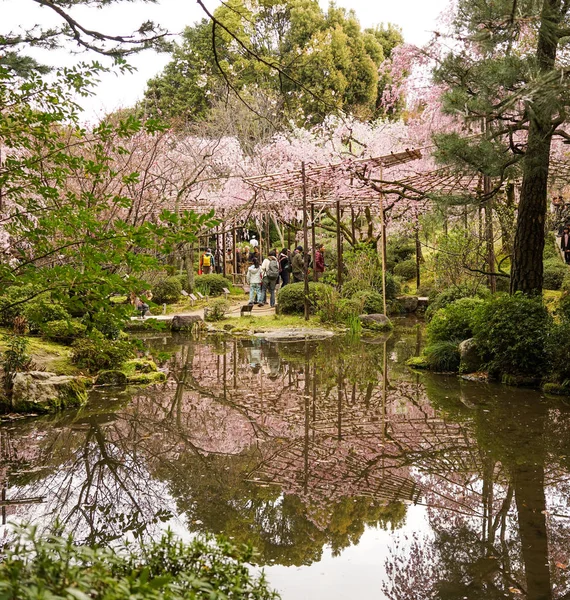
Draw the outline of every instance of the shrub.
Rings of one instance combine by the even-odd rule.
[[[41,331],[44,324],[54,321],[67,321],[72,317],[60,303],[54,302],[46,295],[42,295],[26,304],[23,310],[23,314],[27,319],[30,332],[37,333]]]
[[[425,360],[429,369],[434,371],[447,372],[456,372],[459,370],[460,358],[458,343],[450,341],[441,341],[429,345],[425,348],[424,353]]]
[[[546,233],[543,254],[543,260],[546,261],[550,259],[555,258],[560,259],[560,255],[558,249],[558,244],[554,232],[550,232],[552,231]]]
[[[463,284],[447,288],[435,296],[426,310],[425,315],[426,320],[429,321],[437,310],[441,309],[455,301],[460,299],[469,297],[484,298],[489,297],[490,293],[488,289],[483,287],[474,288],[471,286]]]
[[[73,363],[92,372],[96,372],[102,370],[117,369],[127,360],[135,356],[132,342],[124,340],[106,340],[101,333],[93,331],[89,337],[77,340],[73,343],[71,359]]]
[[[283,314],[302,314],[304,311],[304,283],[300,282],[287,285],[279,290],[278,298],[279,312]],[[316,312],[318,305],[318,300],[323,291],[327,286],[321,283],[309,282],[309,300],[311,312]]]
[[[370,291],[374,291],[372,287],[364,281],[356,279],[351,280],[347,281],[343,284],[341,293],[343,297],[348,298],[354,297],[358,293]]]
[[[388,263],[392,263],[394,265],[407,261],[413,257],[414,257],[416,252],[415,241],[409,238],[400,236],[392,236],[387,239],[387,249],[386,258]]]
[[[326,323],[338,323],[342,320],[339,303],[340,301],[340,295],[338,291],[332,287],[328,286],[324,286],[317,300],[316,312],[321,322]]]
[[[556,313],[561,319],[561,320],[566,321],[570,323],[570,294],[563,294],[560,300],[557,308]]]
[[[69,345],[75,340],[86,336],[87,327],[84,324],[76,320],[70,319],[68,320],[61,320],[49,321],[41,326],[41,332],[43,337],[49,340],[56,341],[60,343]]]
[[[210,321],[219,321],[223,319],[230,308],[230,303],[226,300],[222,298],[217,298],[211,302],[209,306],[205,309],[204,314],[205,320]]]
[[[416,268],[417,267],[415,259],[409,259],[396,264],[393,271],[395,275],[407,281],[416,278]]]
[[[100,599],[113,600],[132,598],[143,600],[157,600],[161,598],[172,600],[218,598],[233,600],[240,598],[254,600],[278,600],[279,596],[270,590],[263,576],[254,576],[247,565],[256,562],[256,554],[248,545],[237,545],[227,540],[198,537],[187,543],[168,531],[157,541],[141,540],[140,519],[133,522],[134,536],[140,543],[126,545],[120,553],[102,543],[92,547],[74,542],[71,537],[63,538],[49,532],[40,537],[37,527],[17,528],[18,540],[4,551],[0,571],[2,597],[29,600],[36,598]],[[168,515],[168,511],[158,511],[155,519],[164,520]],[[114,531],[111,520],[110,534]]]
[[[553,290],[558,290],[561,288],[564,278],[568,272],[568,266],[558,258],[555,257],[544,261],[543,284],[544,289]]]
[[[474,337],[490,370],[505,374],[530,376],[541,374],[545,367],[545,342],[551,322],[551,318],[541,300],[518,293],[513,296],[498,294],[481,304],[474,313],[473,324]]]
[[[382,295],[374,290],[358,291],[352,298],[362,302],[362,309],[365,314],[383,314],[384,312]]]
[[[114,340],[119,338],[119,337],[127,319],[123,315],[110,311],[101,311],[92,315],[90,322],[93,328],[94,328],[100,332],[108,339]]]
[[[152,290],[153,296],[153,302],[160,304],[166,303],[167,304],[171,304],[175,303],[180,299],[182,288],[182,286],[177,276],[172,276],[156,283]]]
[[[17,286],[15,285],[8,287],[0,298],[0,325],[11,326],[15,317],[24,315],[25,308],[28,302],[32,302],[36,298],[39,291],[38,287],[31,285],[27,285]],[[30,297],[32,300],[23,301]]]
[[[195,283],[196,289],[205,295],[212,296],[219,296],[223,294],[223,288],[225,287],[229,289],[230,281],[222,275],[218,274],[209,274],[207,275],[200,275],[195,278]]]
[[[352,317],[356,317],[363,313],[363,300],[356,298],[352,298],[350,299],[341,299],[339,302],[339,309],[341,320],[344,322],[349,323]]]
[[[453,302],[445,307],[438,310],[433,316],[427,327],[427,336],[430,343],[449,341],[460,342],[473,336],[473,319],[476,309],[480,306],[483,301],[477,298],[463,298]]]
[[[567,269],[566,273],[563,279],[560,289],[564,292],[570,292],[570,269]]]
[[[553,326],[548,333],[546,345],[546,354],[551,378],[560,383],[566,383],[567,386],[570,382],[570,321],[565,320],[561,323]]]

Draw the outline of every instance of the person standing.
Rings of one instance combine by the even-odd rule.
[[[247,284],[250,286],[249,305],[253,305],[257,302],[261,307],[262,303],[261,293],[262,277],[261,268],[257,259],[254,257],[252,264],[247,270],[246,279]]]
[[[562,233],[560,245],[564,255],[564,259],[566,264],[570,264],[570,229],[568,225],[565,225]]]
[[[280,253],[278,259],[279,265],[279,269],[281,280],[281,287],[283,287],[289,283],[291,266],[290,261],[289,255],[289,251],[287,248],[283,248]]]
[[[315,255],[315,269],[317,280],[320,280],[323,275],[325,270],[324,253],[324,245],[320,244],[317,248]]]
[[[304,250],[302,246],[297,246],[292,261],[292,266],[293,282],[299,282],[304,281],[305,271]]]
[[[275,289],[279,276],[279,264],[276,256],[277,252],[273,249],[269,253],[268,257],[263,262],[261,267],[262,273],[262,303],[267,304],[267,291],[270,291],[270,306],[275,307]]]
[[[205,252],[201,255],[199,263],[199,271],[203,274],[209,274],[214,272],[215,265],[215,261],[214,257],[210,248],[207,248]]]

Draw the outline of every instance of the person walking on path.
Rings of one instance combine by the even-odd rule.
[[[210,248],[207,248],[205,252],[201,255],[199,263],[199,274],[209,274],[214,272],[215,265],[215,261],[214,257]]]
[[[270,291],[270,306],[275,307],[275,289],[279,276],[279,264],[277,258],[277,253],[274,249],[269,252],[268,257],[263,262],[261,267],[262,273],[262,303],[267,304],[267,291]]]
[[[315,269],[317,280],[320,280],[323,275],[325,270],[324,253],[324,245],[320,244],[317,248],[315,255]]]
[[[298,246],[295,251],[292,261],[292,266],[293,282],[299,282],[304,281],[305,271],[305,267],[304,250],[302,246]]]
[[[289,283],[291,266],[290,261],[289,255],[289,251],[287,248],[283,248],[280,253],[278,259],[279,265],[279,269],[282,285],[281,283],[281,287],[283,287]]]
[[[564,259],[566,264],[570,264],[570,229],[568,225],[565,225],[562,233],[560,245],[564,255]]]
[[[252,265],[248,268],[246,276],[246,283],[250,286],[249,305],[253,305],[257,302],[261,307],[262,303],[261,293],[262,275],[258,260],[254,256]]]

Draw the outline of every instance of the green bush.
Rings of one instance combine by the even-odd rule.
[[[382,295],[374,290],[358,291],[352,298],[362,302],[362,309],[365,314],[383,314],[384,312]]]
[[[560,255],[558,249],[558,244],[554,232],[551,231],[546,234],[545,239],[545,243],[543,253],[543,260],[546,261],[553,258],[556,258],[560,260]]]
[[[279,312],[282,314],[303,314],[304,310],[304,283],[300,282],[287,285],[279,290],[277,301],[278,299]],[[321,295],[327,286],[321,283],[309,282],[309,296],[310,310],[314,313],[318,307],[318,300]]]
[[[427,327],[427,337],[430,344],[437,342],[450,341],[459,342],[473,337],[473,323],[474,313],[483,301],[478,298],[463,298],[453,302],[445,307],[438,310],[433,316]]]
[[[356,279],[352,279],[347,281],[343,284],[341,293],[343,297],[348,298],[352,298],[358,293],[373,291],[373,288],[363,280]]]
[[[568,267],[558,256],[544,261],[543,284],[544,289],[553,290],[558,290],[561,288],[564,278],[568,273]]]
[[[415,256],[416,251],[415,240],[402,236],[390,236],[387,240],[387,244],[386,261],[392,266],[408,260]]]
[[[87,327],[82,323],[77,320],[71,319],[67,320],[60,320],[50,321],[41,325],[41,332],[43,337],[49,340],[56,341],[60,343],[69,345],[75,340],[86,336]]]
[[[548,332],[546,347],[547,362],[549,369],[549,377],[559,383],[570,385],[570,320],[565,319],[559,324],[554,325]]]
[[[454,285],[440,292],[433,298],[425,312],[425,317],[428,322],[435,313],[438,310],[445,307],[453,302],[462,298],[472,297],[479,298],[486,298],[490,296],[490,293],[488,289],[480,286],[476,288],[468,285]]]
[[[561,320],[566,321],[570,323],[570,294],[564,294],[560,299],[558,306],[556,310],[556,314],[560,317]]]
[[[352,317],[357,317],[363,313],[363,303],[362,299],[354,298],[348,299],[340,299],[339,304],[339,308],[340,316],[342,321],[348,323]]]
[[[156,283],[152,290],[153,296],[153,302],[160,304],[166,303],[167,304],[172,304],[177,302],[180,298],[182,290],[182,286],[177,276],[171,276]]]
[[[545,372],[545,342],[552,320],[541,300],[518,293],[512,296],[504,294],[497,294],[480,305],[474,313],[473,322],[473,331],[476,342],[489,369],[502,374],[532,376]]]
[[[424,353],[425,360],[429,369],[434,371],[443,372],[456,372],[459,370],[460,358],[458,343],[450,341],[441,341],[429,345],[425,348]]]
[[[40,536],[36,527],[17,529],[18,539],[4,551],[0,571],[0,597],[21,600],[50,599],[87,600],[93,599],[120,600],[128,598],[143,600],[181,600],[190,599],[203,600],[215,598],[231,600],[278,600],[279,596],[269,589],[263,576],[253,576],[248,566],[256,562],[256,554],[250,546],[236,545],[227,540],[201,537],[186,543],[169,531],[156,541],[143,541],[123,547],[121,552],[102,544],[94,547],[74,542],[70,536],[65,538],[49,533]]]
[[[57,321],[67,321],[72,317],[65,308],[60,303],[54,302],[47,295],[43,294],[31,301],[24,306],[23,314],[27,319],[30,332],[37,333],[41,331],[45,323]]]
[[[209,274],[207,275],[200,275],[195,278],[195,283],[196,289],[205,295],[212,296],[219,296],[223,294],[223,289],[224,287],[229,289],[231,282],[227,278],[220,274]]]
[[[417,272],[416,267],[417,267],[415,259],[409,259],[396,264],[393,270],[394,275],[400,277],[406,281],[416,278],[416,274]]]
[[[40,290],[35,286],[31,285],[13,285],[4,290],[0,300],[0,325],[8,326],[12,326],[15,317],[24,315],[26,305],[36,299],[37,295]],[[28,298],[32,299],[21,303]]]
[[[93,331],[89,337],[77,340],[73,343],[71,359],[73,363],[93,373],[101,370],[118,369],[125,361],[134,357],[135,355],[133,344],[125,340],[111,340],[105,339],[101,333]]]
[[[340,294],[336,289],[330,286],[326,285],[322,289],[317,301],[316,313],[322,323],[340,323],[342,319],[340,308]]]
[[[564,292],[569,293],[570,291],[570,269],[568,269],[563,279],[560,289]]]
[[[205,320],[208,321],[219,321],[223,319],[230,308],[230,303],[226,300],[222,298],[217,298],[210,303],[204,312]]]
[[[92,315],[89,324],[104,335],[108,339],[114,340],[118,339],[127,320],[127,318],[122,314],[117,313],[113,311],[101,311]]]

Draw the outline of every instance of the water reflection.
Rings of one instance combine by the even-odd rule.
[[[106,543],[125,534],[147,536],[174,518],[187,530],[220,533],[258,546],[264,564],[311,565],[320,561],[326,548],[336,555],[360,542],[365,531],[376,527],[390,532],[383,589],[387,598],[564,598],[568,591],[568,461],[569,413],[562,406],[542,400],[537,393],[412,374],[401,363],[421,350],[421,329],[412,327],[375,343],[330,341],[277,344],[260,339],[239,341],[220,338],[196,343],[181,337],[147,337],[147,347],[170,373],[166,383],[128,395],[114,390],[94,393],[87,409],[50,419],[27,420],[0,427],[3,489],[2,506],[9,517],[28,518],[46,524],[58,518],[81,539]],[[403,534],[408,506],[425,506],[426,520],[407,537]]]

